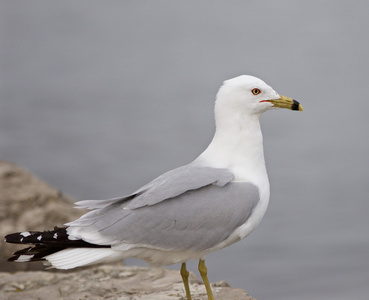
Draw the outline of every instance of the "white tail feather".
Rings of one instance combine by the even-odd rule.
[[[110,248],[70,248],[45,256],[45,259],[49,261],[53,267],[60,269],[70,269],[83,266],[102,263],[116,261],[118,261],[123,258],[122,252],[113,250]]]

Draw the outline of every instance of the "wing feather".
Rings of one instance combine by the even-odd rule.
[[[127,209],[126,203],[115,202],[106,207],[92,211],[73,222],[69,223],[68,234],[94,244],[109,245],[118,249],[136,247],[144,247],[156,249],[201,251],[210,248],[226,239],[240,226],[248,219],[260,199],[258,187],[250,183],[230,182],[224,185],[209,184],[196,189],[189,189],[181,194],[155,203],[151,202],[139,202],[140,206],[135,205],[133,209]],[[212,179],[204,182],[217,182]]]
[[[211,184],[219,186],[223,186],[234,179],[234,174],[227,169],[217,168],[203,167],[192,164],[188,164],[165,173],[155,179],[130,195],[122,197],[103,200],[84,200],[75,203],[78,208],[97,209],[101,209],[106,207],[115,203],[120,203],[124,205],[124,209],[133,209],[156,204],[167,199],[175,197],[190,190],[194,190]]]

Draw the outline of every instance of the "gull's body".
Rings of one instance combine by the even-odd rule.
[[[190,164],[167,172],[130,195],[114,199],[97,201],[91,200],[77,202],[80,207],[89,208],[91,211],[75,221],[66,224],[67,228],[57,228],[53,231],[44,233],[24,232],[7,236],[7,242],[36,244],[35,248],[18,251],[11,260],[24,261],[46,259],[56,268],[67,269],[104,262],[115,261],[130,257],[135,257],[143,259],[154,265],[167,265],[175,263],[182,263],[181,274],[185,284],[187,299],[191,298],[188,285],[188,274],[185,263],[191,259],[200,259],[199,269],[205,283],[209,299],[214,299],[206,276],[205,256],[211,252],[218,250],[244,238],[258,225],[265,213],[269,202],[269,183],[264,160],[263,142],[259,119],[263,112],[273,107],[284,107],[297,110],[302,110],[297,101],[279,95],[259,78],[244,75],[225,82],[218,93],[215,108],[216,131],[213,140],[204,152]]]

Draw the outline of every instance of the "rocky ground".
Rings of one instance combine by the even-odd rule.
[[[35,299],[39,300],[54,299],[69,300],[100,299],[133,300],[153,300],[186,299],[182,281],[179,272],[162,268],[150,268],[128,267],[122,264],[106,265],[70,271],[44,270],[44,266],[40,263],[12,263],[5,261],[13,252],[20,249],[19,245],[6,244],[0,237],[0,299]],[[21,231],[51,229],[56,225],[61,225],[80,216],[84,212],[73,208],[74,200],[58,191],[28,172],[8,162],[0,161],[0,236],[4,236],[9,233]],[[256,300],[242,290],[230,287],[226,282],[212,284],[214,295],[217,300]],[[201,280],[191,273],[190,278],[190,286],[193,300],[207,299],[206,292]]]

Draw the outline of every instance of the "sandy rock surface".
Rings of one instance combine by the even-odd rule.
[[[0,299],[18,300],[31,299],[40,300],[59,299],[61,300],[96,299],[136,300],[140,299],[145,300],[170,300],[181,299],[185,300],[185,293],[182,281],[179,272],[162,268],[154,268],[154,269],[120,266],[105,265],[88,269],[70,272],[57,272],[37,271],[19,272],[15,274],[4,273],[0,273]],[[225,282],[212,285],[214,296],[217,300],[254,300],[243,290],[229,287]],[[191,292],[194,300],[203,300],[207,299],[206,292],[203,284],[191,273]]]
[[[96,299],[125,300],[164,300],[179,299],[186,300],[183,284],[179,272],[162,268],[150,268],[128,267],[120,263],[80,269],[70,271],[52,270],[44,270],[42,263],[14,263],[5,261],[13,252],[22,248],[22,246],[4,243],[3,238],[6,234],[21,231],[52,229],[56,225],[60,226],[79,217],[84,211],[73,208],[73,200],[23,169],[9,162],[0,161],[0,299],[14,300],[21,299],[47,300],[51,299],[70,300],[92,300]],[[211,284],[216,300],[256,300],[242,290],[230,287],[224,282]],[[207,300],[205,288],[201,280],[191,273],[190,278],[190,286],[193,300]]]

